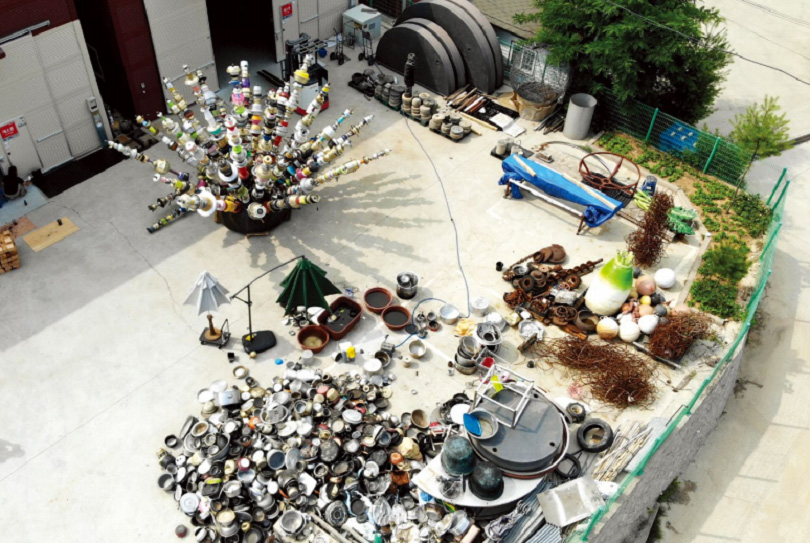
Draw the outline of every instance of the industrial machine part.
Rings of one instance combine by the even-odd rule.
[[[397,27],[417,18],[430,20],[440,26],[451,36],[465,63],[467,78],[474,86],[487,93],[493,93],[503,82],[503,69],[499,46],[494,31],[489,23],[472,3],[446,0],[422,0],[421,2],[413,4],[403,11],[396,23]],[[477,12],[480,18],[473,17],[472,12]],[[491,31],[494,44],[490,41],[489,31]]]
[[[467,81],[466,76],[466,71],[463,59],[456,45],[447,31],[437,24],[429,20],[420,18],[409,19],[408,23],[421,26],[430,32],[439,42],[443,44],[452,64],[455,77],[455,84],[456,88],[460,88],[466,85]]]
[[[417,24],[404,23],[394,27],[383,35],[377,46],[376,61],[394,71],[401,73],[408,59],[408,54],[413,52],[416,56],[415,81],[427,88],[442,95],[448,95],[457,89],[454,69],[446,48],[431,32],[424,27]]]

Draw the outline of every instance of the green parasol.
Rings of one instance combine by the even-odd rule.
[[[319,307],[329,310],[329,305],[324,296],[335,294],[341,294],[340,290],[326,278],[326,272],[305,258],[301,258],[294,269],[280,284],[285,288],[276,301],[285,308],[285,314],[291,314],[297,306],[312,307]]]

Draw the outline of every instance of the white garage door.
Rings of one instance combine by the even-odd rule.
[[[22,136],[9,142],[14,160],[15,147],[30,145],[30,150],[16,149],[32,156],[37,155],[39,163],[21,164],[21,170],[39,167],[46,171],[101,147],[101,141],[87,103],[88,98],[94,98],[101,104],[95,82],[90,73],[86,52],[82,46],[84,40],[78,20],[44,32],[34,37],[28,35],[3,44],[7,56],[0,63],[0,123],[12,119],[26,127],[28,138]],[[28,171],[20,171],[24,176]]]
[[[166,77],[170,79],[181,94],[188,100],[193,100],[193,92],[183,84],[184,76],[183,65],[188,65],[191,71],[202,70],[207,79],[207,83],[212,90],[218,90],[218,83],[205,0],[143,0],[150,26],[159,71],[161,78]],[[232,22],[224,20],[219,24],[232,24]],[[164,89],[164,94],[168,99],[170,94]]]

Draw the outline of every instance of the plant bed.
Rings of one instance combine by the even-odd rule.
[[[707,254],[715,254],[715,271],[711,270],[703,263],[692,286],[687,303],[725,319],[738,320],[745,313],[740,302],[742,297],[739,274],[733,273],[727,276],[720,262],[729,258],[738,263],[751,261],[754,253],[759,251],[757,242],[765,235],[771,222],[773,212],[759,196],[747,193],[741,189],[735,198],[735,188],[715,177],[704,174],[687,162],[676,157],[660,151],[626,134],[608,131],[597,143],[608,151],[627,156],[657,176],[682,189],[698,212],[699,219],[712,236]],[[726,254],[713,253],[723,247]]]

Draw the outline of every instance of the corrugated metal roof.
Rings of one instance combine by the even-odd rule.
[[[513,16],[518,13],[530,13],[536,11],[532,0],[474,0],[472,3],[477,6],[482,13],[488,18],[493,25],[508,31],[522,38],[530,38],[534,36],[540,27],[539,23],[522,24],[518,25],[513,20]]]

